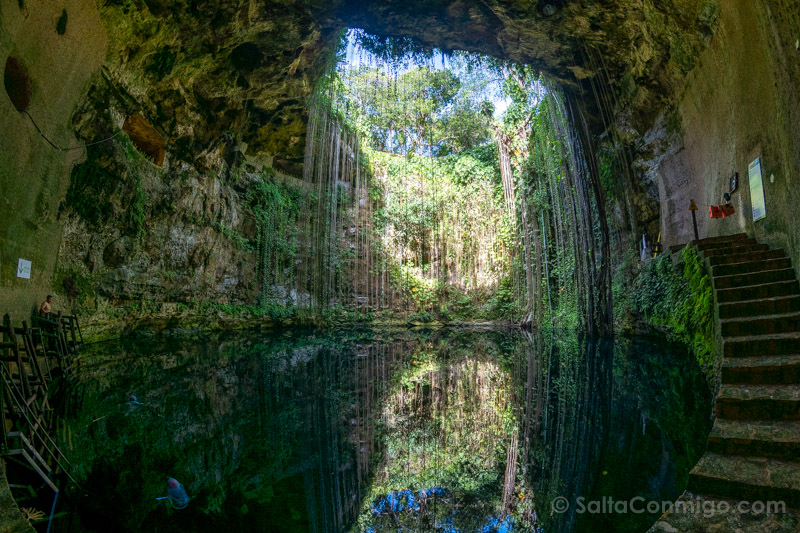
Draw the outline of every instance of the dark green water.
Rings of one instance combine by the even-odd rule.
[[[647,501],[673,500],[683,491],[690,468],[703,452],[709,427],[710,397],[705,381],[691,357],[657,339],[631,338],[584,340],[568,335],[551,340],[514,331],[484,330],[476,331],[352,331],[330,334],[296,331],[272,334],[236,334],[175,338],[139,338],[91,346],[85,351],[81,409],[59,433],[81,487],[67,491],[64,506],[72,515],[59,520],[54,531],[318,532],[339,531],[645,531],[658,515],[579,512],[578,501],[628,500],[636,495]],[[179,479],[192,499],[187,508],[178,511],[156,497],[166,496],[168,476]],[[565,513],[551,512],[554,497],[565,496],[571,505]],[[127,403],[132,393],[142,405]]]

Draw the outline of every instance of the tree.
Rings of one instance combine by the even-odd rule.
[[[530,124],[536,110],[535,101],[538,91],[534,90],[538,81],[530,66],[505,65],[497,67],[502,70],[504,77],[504,91],[512,100],[501,122],[493,123],[493,128],[498,147],[501,175],[507,208],[510,213],[519,213],[521,223],[528,310],[533,312],[532,305],[536,302],[535,316],[530,315],[526,321],[530,322],[541,316],[541,306],[542,298],[536,294],[542,278],[541,249],[538,224],[536,215],[529,216],[529,203],[524,179],[519,179],[519,186],[515,184],[514,174],[520,175],[528,163],[529,151]],[[518,189],[520,194],[520,206],[517,210],[516,193]],[[533,251],[535,261],[531,259]],[[534,261],[536,270],[532,269]]]
[[[369,138],[376,149],[401,155],[414,154],[440,156],[464,151],[486,143],[490,138],[490,121],[481,111],[486,105],[480,101],[473,85],[466,85],[452,70],[440,70],[425,66],[419,66],[405,72],[392,74],[380,68],[344,71],[342,81],[347,90],[347,97],[351,104],[347,109],[358,116],[359,130]]]

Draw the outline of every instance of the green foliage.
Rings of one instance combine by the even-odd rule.
[[[421,311],[423,312],[414,313],[409,316],[409,322],[429,323],[433,322],[434,318],[432,314],[427,311]]]
[[[669,256],[665,255],[648,263],[639,274],[634,283],[631,302],[634,312],[642,315],[649,323],[664,328],[669,335],[689,346],[709,379],[713,378],[713,374],[717,357],[716,340],[714,324],[715,311],[712,286],[701,257],[692,245],[687,245],[681,255],[679,268],[674,267]]]
[[[667,119],[666,128],[667,134],[671,136],[673,135],[680,134],[682,129],[682,124],[681,115],[678,110],[674,110],[673,112],[669,114]]]
[[[434,51],[422,47],[413,39],[409,37],[396,37],[372,35],[362,31],[355,31],[353,35],[355,43],[365,50],[373,54],[377,57],[387,62],[392,62],[404,60],[419,60],[432,57]]]
[[[275,303],[276,295],[269,293],[272,285],[291,280],[291,274],[286,276],[285,269],[293,270],[294,261],[298,248],[298,220],[301,210],[302,191],[285,183],[278,183],[270,175],[265,175],[248,189],[245,197],[259,225],[256,243],[243,243],[238,235],[231,235],[244,246],[256,250],[259,256],[259,280],[261,284],[261,305],[267,308]],[[276,302],[281,305],[287,302]]]
[[[290,321],[298,315],[298,309],[290,306],[281,305],[269,302],[258,305],[230,304],[206,301],[196,305],[196,310],[200,315],[219,314],[235,317],[243,317],[264,318],[278,322]]]
[[[220,222],[217,222],[213,224],[214,229],[218,231],[237,246],[246,250],[253,250],[253,245],[236,230]]]
[[[144,225],[145,217],[145,210],[147,202],[147,193],[141,185],[141,178],[137,178],[128,210],[126,215],[129,232],[137,239],[141,240],[145,233]]]
[[[440,156],[460,152],[486,144],[491,138],[491,112],[487,113],[490,102],[485,101],[483,90],[485,78],[451,70],[419,66],[394,74],[379,66],[371,68],[348,68],[329,74],[326,84],[331,94],[325,96],[330,102],[331,111],[342,115],[373,147],[381,151],[405,155],[410,153]]]
[[[597,156],[601,185],[606,198],[613,199],[617,197],[620,193],[620,186],[617,181],[617,177],[619,176],[621,171],[619,167],[620,163],[617,154],[608,149],[598,150]]]
[[[678,135],[681,133],[683,126],[681,120],[681,114],[677,109],[668,115],[667,119],[667,135]]]
[[[505,319],[514,319],[510,297],[520,291],[506,291],[498,299],[494,296],[501,280],[509,275],[515,250],[513,219],[508,213],[499,167],[498,146],[492,143],[495,107],[491,99],[502,96],[498,76],[508,65],[487,58],[455,54],[446,57],[435,51],[424,61],[413,61],[403,43],[349,31],[349,43],[360,43],[365,50],[378,56],[377,62],[345,63],[323,77],[312,100],[319,113],[309,122],[314,160],[311,164],[317,207],[313,216],[315,228],[309,248],[318,249],[320,240],[328,240],[317,252],[321,257],[311,269],[330,271],[336,281],[314,279],[310,297],[327,305],[340,297],[364,299],[357,288],[363,279],[349,280],[348,273],[367,265],[371,276],[389,272],[388,288],[384,278],[377,282],[382,306],[392,306],[419,319],[427,313],[439,320],[493,319],[500,311]],[[325,178],[359,188],[367,180],[371,224],[362,223],[364,203],[353,205],[327,189]],[[355,153],[353,161],[364,165],[360,176],[341,179],[338,146]],[[333,223],[347,232],[331,232]],[[366,240],[370,255],[366,256],[362,242]],[[531,105],[531,95],[525,96],[525,105]],[[337,53],[343,57],[345,40]],[[370,234],[361,239],[364,226]],[[337,212],[325,212],[335,204]]]
[[[115,202],[125,205],[124,212],[119,218],[124,222],[127,233],[140,241],[145,233],[144,225],[147,215],[148,195],[142,184],[143,174],[139,164],[143,159],[126,136],[115,143],[97,147],[89,147],[86,160],[73,168],[64,204],[70,208],[90,225],[95,227],[112,222],[115,215]]]
[[[488,144],[466,150],[458,154],[439,158],[438,162],[442,164],[439,172],[445,175],[457,185],[467,187],[472,181],[485,181],[495,184],[500,184],[500,178],[497,146],[493,144]]]
[[[58,268],[54,274],[52,288],[55,294],[63,294],[67,299],[73,312],[79,315],[88,315],[93,313],[97,303],[96,282],[90,274],[73,269]]]
[[[338,179],[339,146],[358,154],[352,159],[369,163],[372,222],[368,247],[379,253],[379,261],[367,260],[373,272],[376,265],[392,274],[390,292],[381,284],[382,296],[407,312],[428,312],[442,319],[475,317],[519,319],[527,316],[537,325],[576,329],[605,318],[603,271],[609,254],[595,254],[606,243],[607,231],[597,216],[598,206],[581,150],[575,148],[577,135],[567,118],[566,96],[546,83],[533,68],[481,57],[458,54],[445,58],[435,51],[428,62],[389,61],[410,52],[401,41],[356,34],[361,46],[384,60],[345,64],[325,75],[313,100],[321,115],[313,120],[314,180]],[[338,236],[325,238],[331,243],[321,264],[337,276],[359,259],[348,254],[355,246]],[[613,189],[616,159],[610,156],[600,162],[606,189]],[[493,116],[500,96],[507,105],[501,121]],[[337,213],[330,213],[330,225],[338,224],[343,210],[337,196]],[[317,201],[324,204],[331,193],[325,191]],[[330,131],[345,131],[345,137],[330,136]],[[347,219],[352,233],[359,224]],[[318,209],[318,218],[329,214]]]
[[[476,301],[486,302],[486,292],[492,292],[502,276],[507,258],[499,253],[508,220],[502,216],[502,193],[498,194],[499,178],[496,146],[488,145],[460,153],[436,158],[412,155],[404,157],[378,152],[370,152],[370,159],[377,177],[376,194],[383,204],[374,213],[374,228],[378,236],[386,234],[380,245],[389,255],[388,267],[394,285],[402,296],[402,301],[418,311],[438,312],[441,320],[492,317],[492,306],[477,307]],[[476,272],[489,281],[483,287],[474,276]],[[456,284],[445,280],[445,274],[459,280]]]
[[[531,231],[530,244],[518,237],[512,236],[519,250],[518,258],[514,265],[515,285],[519,287],[521,303],[531,314],[531,318],[539,327],[572,330],[586,327],[593,318],[588,312],[598,304],[596,286],[598,277],[585,274],[598,268],[591,253],[600,246],[599,232],[592,214],[594,210],[585,182],[589,179],[579,162],[581,155],[574,142],[575,134],[568,122],[563,102],[566,97],[554,87],[544,87],[543,81],[526,69],[508,71],[507,84],[514,95],[513,113],[503,128],[515,132],[517,140],[510,146],[515,169],[512,179],[521,196],[524,191],[527,206],[518,198],[518,225],[524,225],[521,213],[525,210],[529,225],[537,230]],[[527,140],[518,128],[526,123],[530,119],[530,131]],[[529,271],[533,287],[527,288]],[[530,254],[525,254],[525,246],[531,246]]]
[[[147,68],[148,72],[156,77],[159,81],[172,72],[177,56],[177,52],[168,46],[164,46],[157,52],[153,56],[150,63]]]
[[[683,260],[684,264],[683,277],[688,285],[689,299],[680,319],[686,321],[686,334],[689,339],[699,363],[706,370],[713,369],[716,355],[716,342],[714,326],[714,319],[715,315],[713,289],[708,275],[704,267],[703,261],[694,246],[687,246],[683,253]]]
[[[66,31],[67,27],[68,17],[66,9],[63,9],[61,14],[57,22],[56,26],[56,30],[58,35],[64,35]]]
[[[534,89],[538,81],[538,77],[534,68],[528,65],[510,64],[501,67],[504,93],[511,101],[504,115],[501,127],[506,132],[512,132],[525,123],[532,112],[535,108],[538,94]]]
[[[509,319],[514,317],[518,311],[518,304],[511,277],[505,277],[500,283],[494,297],[490,301],[494,314],[499,317]]]

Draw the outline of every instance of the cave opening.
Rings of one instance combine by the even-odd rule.
[[[312,262],[299,267],[296,278],[306,281],[310,305],[326,306],[334,300],[367,312],[398,311],[418,323],[457,319],[514,319],[560,327],[604,328],[608,255],[602,248],[609,238],[598,214],[604,200],[592,183],[594,177],[564,91],[534,67],[472,53],[419,48],[412,39],[380,37],[351,29],[343,37],[336,65],[325,73],[310,100],[303,179],[310,194],[302,194],[298,213],[315,212],[315,222],[299,230]],[[261,242],[263,301],[276,301],[284,297],[276,291],[290,258],[279,258],[275,244],[288,237],[268,236],[275,223],[274,208],[264,209],[261,234],[272,240]],[[310,217],[299,215],[300,226]]]

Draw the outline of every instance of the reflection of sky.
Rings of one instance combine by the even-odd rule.
[[[429,489],[423,489],[417,494],[408,489],[391,493],[373,503],[372,509],[374,514],[388,514],[397,515],[404,512],[411,513],[421,510],[419,501],[431,497],[440,497],[446,495],[447,491],[439,487],[433,487]],[[510,517],[488,517],[479,531],[483,533],[512,533],[514,529],[514,520]],[[459,529],[452,524],[452,517],[447,517],[440,525],[439,530],[445,533],[462,533]],[[380,533],[374,527],[367,527],[363,533]]]
[[[383,68],[387,73],[402,74],[418,66],[425,66],[438,70],[448,69],[460,76],[466,73],[466,64],[434,48],[431,58],[402,58],[395,60],[390,63],[365,50],[357,44],[357,37],[359,30],[349,29],[346,34],[347,44],[344,58],[340,64],[348,65],[354,67],[370,66]],[[487,71],[487,82],[484,88],[484,98],[492,102],[495,108],[494,117],[499,119],[509,106],[511,100],[502,94],[502,79],[490,79]]]

